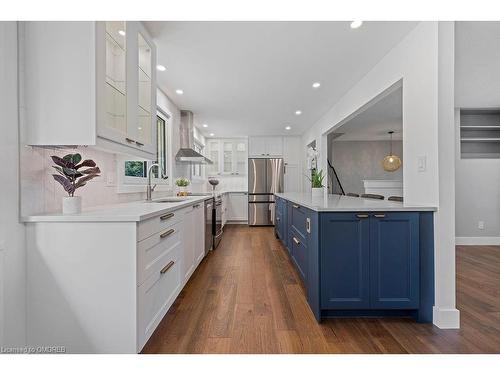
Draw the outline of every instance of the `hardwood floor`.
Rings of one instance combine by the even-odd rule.
[[[395,318],[373,319],[330,319],[321,324],[317,323],[308,307],[303,286],[285,250],[275,236],[271,227],[228,226],[219,248],[205,259],[190,280],[145,347],[142,353],[500,353],[500,247],[486,246],[457,246],[457,305],[461,312],[461,330],[441,330],[431,324],[418,324],[409,319]]]

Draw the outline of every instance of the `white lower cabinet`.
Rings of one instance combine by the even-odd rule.
[[[227,215],[227,220],[231,222],[244,222],[248,220],[248,197],[247,193],[243,192],[228,192]]]
[[[39,222],[27,224],[27,344],[31,346],[62,345],[70,353],[131,353],[140,352],[182,289],[204,257],[204,204],[202,202],[138,222]],[[75,242],[75,233],[86,233]]]

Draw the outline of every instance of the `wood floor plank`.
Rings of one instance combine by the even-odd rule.
[[[457,330],[442,330],[431,324],[420,324],[408,318],[348,318],[329,319],[318,324],[308,306],[304,286],[283,245],[276,239],[272,227],[225,226],[225,234],[218,248],[207,256],[197,269],[144,348],[142,353],[431,353],[500,353],[500,250],[499,246],[457,246],[457,307],[461,312],[461,328]]]

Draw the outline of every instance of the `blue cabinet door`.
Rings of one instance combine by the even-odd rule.
[[[291,255],[294,262],[302,278],[306,282],[307,280],[307,256],[308,258],[307,240],[294,228],[292,228],[292,242]]]
[[[370,259],[369,255],[370,245],[370,220],[368,214],[352,213],[325,213],[320,216],[320,244],[321,309],[370,309],[369,267]]]
[[[381,214],[372,214],[370,218],[370,266],[371,309],[414,309],[419,307],[419,274],[420,270],[419,261],[419,214],[414,212],[388,212]]]

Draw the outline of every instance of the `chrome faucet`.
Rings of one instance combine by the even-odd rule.
[[[151,180],[152,168],[157,166],[160,176],[161,174],[161,178],[166,179],[169,177],[165,175],[164,174],[160,167],[158,163],[154,163],[149,166],[147,174],[147,178],[146,197],[146,201],[150,202],[151,200],[152,202],[152,193],[154,190],[156,186],[156,184],[152,186],[151,184]]]

